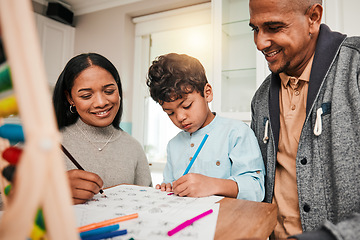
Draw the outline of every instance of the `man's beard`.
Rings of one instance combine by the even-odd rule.
[[[268,67],[270,71],[274,74],[278,74],[284,72],[285,74],[287,70],[290,65],[290,61],[287,61],[285,65],[281,66],[277,69],[273,71],[270,67],[269,63],[268,66]]]

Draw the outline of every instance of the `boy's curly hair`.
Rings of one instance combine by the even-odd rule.
[[[199,92],[204,97],[204,88],[208,81],[205,74],[205,70],[199,60],[193,57],[183,54],[169,53],[169,54],[158,56],[152,63],[149,69],[146,83],[149,88],[151,97],[157,102],[162,105],[165,102],[171,102],[181,98],[185,95],[193,92],[194,91]]]

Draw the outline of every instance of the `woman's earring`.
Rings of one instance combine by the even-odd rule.
[[[70,109],[69,109],[71,113],[74,113],[72,114],[76,113],[76,107],[74,105],[70,105]]]

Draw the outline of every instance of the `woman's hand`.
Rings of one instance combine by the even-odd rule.
[[[81,170],[75,169],[67,171],[67,173],[70,185],[71,192],[74,204],[79,204],[83,203],[92,198],[95,194],[99,193],[99,192],[103,185],[103,181],[102,180],[97,174]]]

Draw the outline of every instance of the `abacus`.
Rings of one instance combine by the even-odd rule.
[[[0,122],[6,133],[17,135],[15,140],[19,140],[19,133],[14,130],[6,131],[11,125],[4,124],[3,118],[9,115],[18,114],[21,121],[21,126],[14,127],[24,134],[24,143],[20,149],[12,148],[11,141],[3,139],[0,143],[0,152],[11,149],[15,150],[15,156],[10,154],[15,161],[10,163],[1,158],[1,172],[9,165],[16,164],[16,170],[12,180],[10,194],[5,187],[9,185],[9,181],[0,176],[1,194],[4,204],[4,211],[0,221],[0,239],[24,240],[38,238],[29,236],[33,230],[35,218],[42,216],[45,222],[46,230],[42,236],[38,236],[39,239],[54,239],[65,240],[80,239],[76,229],[75,216],[72,209],[72,201],[60,148],[61,136],[57,128],[51,97],[45,75],[44,64],[42,58],[31,4],[31,0],[0,0],[0,37],[2,38],[7,62],[1,64],[5,69],[2,76],[10,79],[10,86],[8,79],[3,87],[6,91],[0,94],[1,101]],[[14,92],[13,96],[5,93]]]

